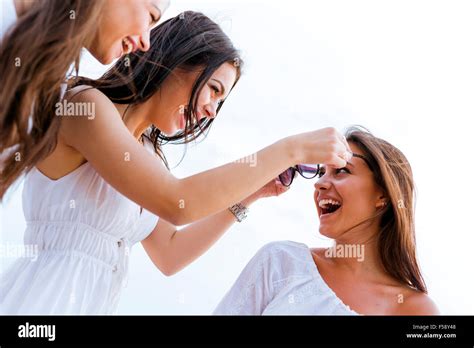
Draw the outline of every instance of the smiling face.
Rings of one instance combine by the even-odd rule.
[[[333,239],[339,239],[344,233],[363,221],[375,215],[386,200],[384,196],[383,191],[375,182],[373,174],[366,162],[362,158],[354,157],[348,162],[346,167],[338,169],[322,166],[315,188],[314,198],[320,222],[319,230],[321,234]],[[354,154],[364,155],[360,148],[353,143],[349,143],[350,147]],[[361,228],[367,228],[367,225],[360,225]],[[378,224],[379,220],[373,220],[373,222]],[[353,229],[352,232],[356,233],[357,229]]]
[[[87,47],[93,56],[103,64],[110,64],[113,60],[133,51],[140,50],[145,51],[149,49],[150,45],[149,32],[157,23],[165,11],[169,4],[169,0],[106,0],[103,9],[103,15],[100,22],[95,36],[91,44]]]
[[[189,103],[193,86],[202,71],[188,71],[181,69],[175,69],[175,71],[167,77],[159,91],[148,101],[151,112],[150,120],[160,131],[169,136],[185,129],[185,118],[184,109]],[[196,117],[199,121],[204,118],[215,118],[219,104],[226,99],[237,78],[237,70],[231,63],[223,63],[211,76],[200,91],[197,102]]]

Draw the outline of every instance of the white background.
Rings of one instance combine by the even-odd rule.
[[[472,117],[474,113],[474,20],[474,1],[279,1],[275,0],[229,1],[174,1],[164,17],[174,16],[185,10],[202,11],[220,24],[241,51],[245,62],[243,77],[226,102],[207,139],[196,146],[190,146],[184,161],[172,172],[182,177],[237,159],[290,134],[331,126],[342,130],[352,124],[365,125],[376,135],[394,144],[404,152],[413,167],[417,189],[416,226],[419,257],[430,295],[445,314],[474,314],[473,248],[472,207],[471,199],[474,195],[472,153]],[[232,228],[212,249],[182,272],[172,277],[165,277],[153,266],[140,245],[134,246],[131,257],[129,284],[123,294],[119,312],[123,314],[209,314],[249,260],[262,245],[274,240],[293,240],[313,246],[329,245],[329,241],[318,234],[318,222],[312,197],[314,181],[298,178],[289,192],[282,196],[257,202],[252,208],[248,219]],[[21,183],[18,189],[10,194],[1,211],[2,240],[8,243],[21,243],[25,225],[21,207]],[[82,74],[96,76],[105,69],[86,54],[82,63]],[[166,151],[172,164],[180,158],[181,148],[169,145]],[[2,269],[12,262],[12,258],[2,258]]]

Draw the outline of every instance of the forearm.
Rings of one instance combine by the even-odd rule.
[[[166,255],[162,255],[166,262],[168,274],[173,274],[184,268],[206,252],[236,221],[235,217],[227,208],[225,210],[196,222],[177,231],[172,234],[166,247],[162,252]],[[248,208],[257,198],[250,197],[241,202]]]
[[[180,225],[188,223],[216,213],[242,200],[276,177],[290,166],[296,164],[296,154],[291,151],[290,139],[285,139],[263,149],[252,156],[245,157],[248,159],[253,158],[255,162],[249,163],[243,159],[180,180],[179,193],[176,198],[181,204],[182,211]]]

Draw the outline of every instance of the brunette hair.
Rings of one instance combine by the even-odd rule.
[[[373,135],[367,130],[359,126],[352,126],[345,133],[347,141],[356,145],[361,149],[372,172],[377,185],[382,188],[387,199],[387,205],[369,220],[380,217],[380,231],[378,235],[378,252],[385,270],[393,277],[402,283],[423,293],[427,293],[427,288],[421,273],[416,254],[416,245],[414,220],[415,188],[411,167],[407,159],[400,150],[388,142]]]
[[[82,47],[87,46],[93,38],[99,21],[103,4],[103,0],[38,0],[17,21],[8,31],[0,43],[0,137],[0,155],[6,150],[13,150],[0,165],[1,169],[0,190],[0,201],[4,196],[6,191],[24,171],[28,171],[49,154],[56,147],[60,121],[55,112],[55,104],[61,99],[61,84],[65,82],[67,75],[75,68],[77,72]]]
[[[229,38],[217,24],[202,13],[186,11],[162,23],[152,30],[150,36],[150,49],[145,52],[139,51],[123,57],[108,71],[101,78],[94,80],[86,78],[78,78],[76,85],[87,85],[96,88],[105,94],[112,102],[120,104],[128,104],[126,111],[131,107],[145,102],[158,92],[166,78],[177,68],[189,71],[200,71],[193,85],[188,105],[183,105],[182,111],[185,117],[186,125],[184,130],[172,136],[167,136],[153,125],[141,136],[149,139],[152,143],[156,152],[168,167],[166,159],[161,149],[164,143],[186,144],[196,139],[208,130],[214,119],[203,118],[199,123],[195,114],[199,94],[214,72],[223,64],[230,63],[236,68],[237,73],[233,88],[241,76],[242,60],[238,52]],[[216,111],[218,113],[225,101],[221,101]]]

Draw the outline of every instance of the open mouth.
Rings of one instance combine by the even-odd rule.
[[[135,45],[133,41],[127,37],[122,40],[123,55],[124,54],[128,54],[134,51],[134,49]]]
[[[320,206],[321,216],[322,216],[335,213],[336,211],[340,209],[342,205],[341,202],[331,199],[323,199],[318,202],[319,208]]]

